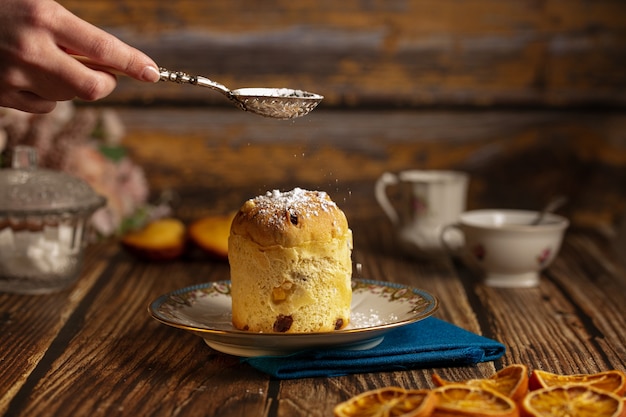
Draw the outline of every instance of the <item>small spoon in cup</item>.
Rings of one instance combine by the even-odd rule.
[[[539,225],[547,214],[555,211],[564,205],[568,200],[566,196],[560,195],[552,198],[548,202],[545,206],[539,213],[535,219],[529,225]]]

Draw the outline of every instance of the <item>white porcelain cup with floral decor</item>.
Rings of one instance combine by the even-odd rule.
[[[430,256],[447,254],[446,249],[442,244],[440,237],[442,228],[447,225],[456,222],[466,206],[467,188],[469,180],[468,174],[457,171],[435,170],[406,170],[396,173],[386,172],[379,177],[375,185],[375,196],[379,204],[396,229],[400,240],[408,250],[417,255],[423,255]],[[455,246],[454,242],[448,241],[448,245]]]
[[[444,228],[441,235],[442,243],[447,246],[451,239],[456,243],[460,234],[464,243],[461,248],[451,246],[450,251],[459,252],[464,261],[481,272],[487,285],[495,287],[533,287],[539,284],[541,271],[548,267],[558,254],[569,222],[566,218],[556,214],[546,214],[538,225],[532,224],[540,213],[535,211],[496,209],[471,210],[461,214],[458,222]]]

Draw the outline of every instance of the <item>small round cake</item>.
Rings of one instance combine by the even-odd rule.
[[[236,215],[231,226],[228,247],[228,255],[230,267],[233,324],[237,329],[258,332],[304,333],[333,331],[344,328],[349,323],[352,294],[351,284],[352,264],[351,260],[352,244],[352,234],[345,215],[325,192],[311,191],[296,188],[288,192],[273,191],[246,201]]]

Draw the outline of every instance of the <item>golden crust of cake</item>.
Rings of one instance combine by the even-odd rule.
[[[229,238],[228,254],[230,266],[233,325],[238,329],[256,332],[302,333],[335,331],[345,328],[350,320],[352,265],[351,261],[352,237],[345,215],[324,192],[295,189],[284,194],[276,191],[247,201],[235,217]]]
[[[344,213],[337,206],[325,192],[305,190],[298,188],[288,192],[273,191],[246,201],[234,218],[231,228],[231,235],[238,235],[251,240],[263,247],[278,245],[285,247],[292,247],[313,241],[328,241],[345,235],[348,229],[348,223]]]

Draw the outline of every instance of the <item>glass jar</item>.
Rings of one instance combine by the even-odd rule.
[[[14,148],[11,168],[0,170],[0,291],[5,292],[33,294],[48,293],[61,290],[74,283],[80,274],[84,251],[89,231],[89,220],[95,211],[105,205],[107,199],[95,193],[86,182],[63,172],[37,168],[37,151],[31,147],[19,146]]]

